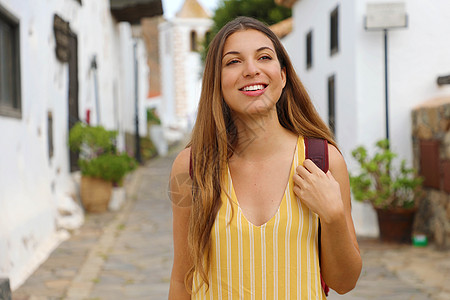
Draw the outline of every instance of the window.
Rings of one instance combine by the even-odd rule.
[[[309,31],[306,37],[306,68],[309,69],[312,67],[312,31]]]
[[[190,43],[191,47],[190,47],[192,52],[196,52],[197,50],[197,33],[193,30],[192,29],[190,39]]]
[[[54,153],[53,133],[53,119],[52,112],[48,112],[47,119],[47,126],[48,150],[48,154],[49,158],[52,158]]]
[[[211,40],[212,34],[210,30],[206,31],[205,35],[205,39],[208,44],[209,44],[209,43]]]
[[[333,75],[328,78],[328,117],[329,127],[331,131],[335,134],[336,125],[335,106],[335,75]]]
[[[330,17],[330,55],[332,55],[338,52],[339,48],[338,29],[339,18],[338,9],[340,7],[337,7],[331,12]]]
[[[21,118],[20,77],[20,64],[19,31],[19,21],[0,6],[0,115]]]

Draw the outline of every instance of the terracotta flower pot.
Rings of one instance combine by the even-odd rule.
[[[380,233],[380,240],[384,242],[399,243],[411,243],[412,231],[413,223],[416,209],[404,209],[400,208],[392,209],[385,209],[375,208],[377,213],[378,220]]]
[[[103,180],[103,179],[84,176],[81,177],[80,192],[81,200],[86,212],[95,213],[99,213],[104,212],[108,209],[108,205],[111,198],[112,188],[112,182]]]

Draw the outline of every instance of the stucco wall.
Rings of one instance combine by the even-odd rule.
[[[76,212],[76,185],[70,173],[67,142],[68,132],[68,64],[59,62],[55,55],[55,40],[53,30],[53,17],[55,13],[70,23],[71,28],[78,38],[79,117],[85,120],[87,108],[92,111],[91,118],[93,124],[97,124],[93,71],[90,67],[92,58],[96,54],[98,67],[98,92],[101,114],[101,124],[110,129],[132,129],[134,109],[134,88],[133,65],[131,31],[128,24],[118,25],[110,15],[109,0],[84,1],[82,6],[74,0],[0,0],[0,4],[20,21],[20,45],[22,118],[18,119],[0,116],[1,147],[0,168],[0,276],[9,277],[14,290],[61,240],[61,216],[59,211],[69,204]],[[48,142],[48,112],[53,115],[53,133],[54,155],[49,159]],[[140,64],[146,66],[141,50]],[[124,144],[120,138],[119,147],[123,150]],[[141,72],[139,76],[147,76],[147,72]],[[145,77],[140,82],[147,82]]]
[[[384,80],[384,41],[382,32],[369,32],[364,29],[364,17],[366,13],[366,3],[374,1],[358,0],[349,1],[335,0],[314,1],[310,0],[300,0],[293,6],[294,22],[293,38],[289,37],[288,50],[294,59],[297,70],[320,114],[327,122],[327,79],[331,74],[336,73],[336,137],[350,170],[355,170],[357,166],[351,156],[351,150],[361,144],[373,149],[374,142],[385,137]],[[450,73],[449,40],[443,37],[450,35],[448,24],[450,9],[450,2],[443,0],[435,1],[431,3],[418,0],[405,1],[408,18],[408,28],[389,31],[388,38],[388,48],[390,131],[392,149],[412,164],[411,127],[410,113],[413,107],[425,99],[450,94],[450,87],[438,87],[436,83],[437,76]],[[377,235],[377,230],[374,215],[369,207],[357,203],[353,205],[354,220],[361,235]],[[330,12],[339,4],[339,53],[330,57],[329,53],[330,25]],[[306,33],[312,29],[313,33],[313,67],[306,71]]]

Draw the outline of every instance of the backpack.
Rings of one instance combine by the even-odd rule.
[[[305,145],[305,159],[310,159],[325,173],[329,170],[328,148],[328,141],[324,139],[314,138],[308,138],[304,137]],[[321,227],[319,219],[318,237],[319,259],[319,264],[320,262],[321,238]],[[321,284],[326,296],[328,296],[329,288],[324,281],[321,275]]]

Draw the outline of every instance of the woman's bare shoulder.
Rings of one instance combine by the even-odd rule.
[[[169,195],[173,205],[178,208],[184,208],[189,207],[192,203],[192,181],[189,170],[190,168],[190,148],[186,148],[179,153],[176,158],[172,166],[172,171],[170,177],[170,191]]]
[[[188,147],[179,152],[179,153],[175,159],[172,166],[172,175],[183,174],[188,173],[189,175],[191,149],[192,148]]]
[[[328,144],[328,145],[329,167],[332,172],[335,171],[342,171],[347,172],[347,167],[344,158],[341,153],[334,145],[330,144]]]

